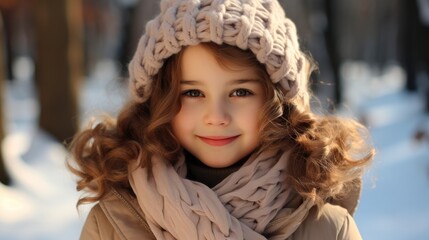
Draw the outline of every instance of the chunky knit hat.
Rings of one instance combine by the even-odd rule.
[[[249,49],[254,53],[259,62],[265,65],[266,69],[273,83],[280,83],[286,91],[286,97],[291,100],[299,91],[303,81],[301,72],[303,72],[304,57],[299,48],[296,30],[294,23],[286,17],[284,12],[277,0],[162,0],[161,5],[161,13],[146,25],[146,32],[141,38],[134,56],[129,66],[130,80],[130,89],[136,101],[144,102],[150,97],[153,78],[158,72],[167,58],[177,53],[185,46],[194,45],[204,42],[211,42],[232,45],[244,50]]]

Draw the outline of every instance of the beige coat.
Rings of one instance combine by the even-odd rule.
[[[145,219],[136,199],[126,192],[118,191],[115,190],[110,193],[105,198],[92,208],[87,218],[81,234],[80,240],[114,240],[119,239],[123,240],[146,239],[150,240],[155,239]],[[316,219],[315,211],[311,211],[306,219],[289,239],[294,240],[316,239],[320,240],[351,239],[349,240],[361,239],[359,232],[353,219],[346,209],[339,206],[327,203],[322,207],[320,218]]]

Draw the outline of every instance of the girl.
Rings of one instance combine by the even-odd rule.
[[[364,143],[364,128],[354,121],[312,114],[307,83],[312,69],[312,62],[300,51],[294,24],[287,18],[277,0],[167,0],[161,2],[161,13],[148,24],[129,67],[131,100],[123,109],[117,120],[106,119],[77,135],[70,148],[76,163],[70,163],[71,169],[79,177],[77,189],[92,193],[80,199],[77,204],[97,202],[89,214],[81,234],[81,239],[329,239],[361,239],[352,216],[359,198],[361,173],[373,158],[373,149]]]

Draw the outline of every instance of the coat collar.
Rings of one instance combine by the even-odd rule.
[[[122,239],[138,239],[144,236],[148,237],[143,239],[155,239],[149,226],[145,219],[144,215],[140,208],[136,199],[124,190],[118,190],[114,189],[109,193],[99,203],[103,211],[115,229]]]

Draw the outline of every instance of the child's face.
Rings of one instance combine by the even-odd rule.
[[[182,146],[208,166],[218,168],[227,167],[232,165],[253,151],[259,145],[259,126],[262,109],[265,99],[264,90],[262,84],[258,78],[255,70],[251,68],[239,68],[233,71],[222,68],[218,63],[211,52],[202,46],[198,45],[185,49],[182,56],[181,97],[181,108],[178,114],[172,119],[172,126],[173,132]]]

